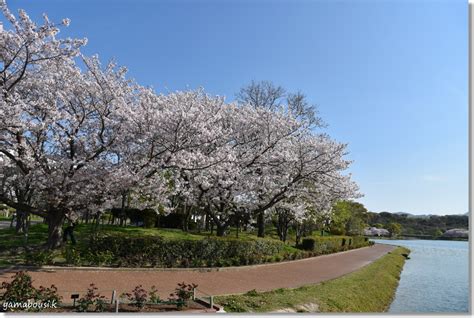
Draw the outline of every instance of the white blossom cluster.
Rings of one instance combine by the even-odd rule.
[[[8,9],[4,0],[0,0],[0,8],[11,25],[0,32],[0,201],[20,209],[25,209],[60,223],[67,213],[108,208],[116,204],[124,192],[130,193],[132,204],[139,207],[160,207],[169,212],[173,211],[173,197],[181,197],[181,203],[208,211],[215,222],[222,227],[228,225],[233,214],[242,209],[252,212],[269,211],[278,206],[293,211],[295,218],[304,219],[316,213],[329,213],[333,201],[358,196],[358,188],[344,172],[351,163],[344,159],[346,145],[338,143],[326,135],[315,133],[306,115],[295,107],[264,108],[249,104],[225,102],[224,98],[206,95],[203,90],[179,91],[164,95],[142,86],[126,77],[126,70],[113,63],[102,66],[97,56],[87,57],[79,52],[86,40],[57,38],[60,26],[50,22],[45,15],[43,25],[37,26],[23,10],[16,18]],[[64,19],[60,25],[69,26],[70,20]]]

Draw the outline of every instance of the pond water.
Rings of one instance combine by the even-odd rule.
[[[417,240],[378,240],[374,242],[403,246],[411,249],[410,259],[406,261],[402,272],[394,300],[389,310],[390,313],[427,313],[431,312],[446,313],[465,313],[469,311],[469,244],[465,241]]]

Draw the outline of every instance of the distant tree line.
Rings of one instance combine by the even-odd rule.
[[[388,230],[391,236],[408,235],[424,235],[436,237],[441,236],[446,230],[457,228],[464,229],[468,228],[468,215],[448,215],[440,216],[434,215],[425,217],[421,216],[410,216],[409,214],[384,212],[378,213],[368,211],[362,203],[346,200],[342,200],[333,205],[332,210],[332,217],[326,229],[332,234],[337,235],[362,235],[365,228],[370,227],[374,227]]]
[[[468,229],[468,215],[450,215],[438,216],[434,215],[427,217],[411,217],[407,214],[397,214],[386,212],[376,213],[372,212],[368,212],[368,223],[372,226],[387,228],[387,225],[393,223],[397,223],[401,225],[401,235],[424,235],[439,236],[447,230],[455,228]]]

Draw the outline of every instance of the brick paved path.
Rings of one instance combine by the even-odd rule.
[[[119,294],[126,291],[130,291],[140,283],[147,290],[153,285],[157,287],[161,297],[167,298],[179,282],[195,283],[199,285],[198,289],[208,294],[217,295],[243,293],[253,289],[264,291],[280,288],[293,288],[309,284],[314,284],[341,276],[356,270],[370,263],[394,249],[394,246],[379,244],[375,244],[374,246],[300,260],[280,263],[251,266],[240,268],[222,268],[218,271],[180,270],[141,270],[137,269],[123,270],[108,269],[104,270],[71,270],[63,269],[30,271],[35,286],[43,285],[45,286],[56,285],[65,301],[70,299],[70,292],[86,290],[90,283],[94,282],[104,296],[110,297],[111,292],[114,288]],[[8,279],[12,276],[11,272],[0,272],[0,282]]]

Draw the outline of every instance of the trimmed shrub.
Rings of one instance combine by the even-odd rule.
[[[264,262],[266,258],[283,252],[285,244],[281,242],[269,240],[242,240],[230,238],[206,238],[201,240],[167,239],[160,237],[131,237],[119,234],[97,236],[92,238],[87,249],[89,254],[98,255],[108,255],[103,264],[133,267],[200,267],[204,264],[208,266],[225,266],[229,264],[239,265],[259,264]]]
[[[316,244],[316,240],[313,238],[304,238],[302,241],[301,248],[304,250],[310,251],[314,250]]]
[[[351,237],[347,236],[330,236],[326,237],[311,237],[303,238],[302,243],[299,247],[304,250],[313,252],[313,254],[318,255],[332,253],[349,249],[359,248],[362,247],[372,245],[368,240],[368,238],[360,236],[355,236]]]

